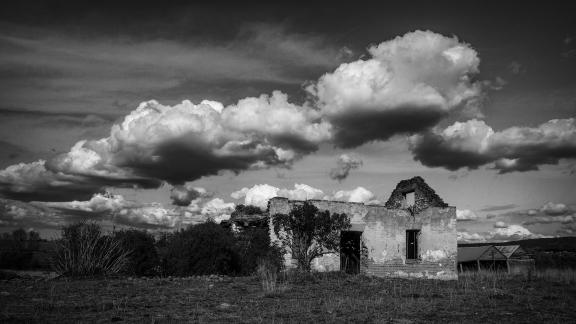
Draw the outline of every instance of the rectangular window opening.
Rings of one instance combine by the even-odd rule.
[[[404,195],[406,207],[411,207],[415,205],[415,195],[414,191],[410,191],[412,192],[406,192]]]
[[[420,231],[418,230],[407,230],[406,233],[406,259],[412,259],[410,260],[418,259],[418,236]]]

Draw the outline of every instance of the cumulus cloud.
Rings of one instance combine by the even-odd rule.
[[[175,186],[171,189],[170,196],[173,204],[179,206],[186,206],[190,204],[194,200],[200,197],[208,197],[212,195],[209,193],[204,188],[191,186],[193,184],[186,184],[179,186]]]
[[[459,231],[457,234],[459,242],[500,242],[522,240],[527,239],[542,238],[549,237],[541,234],[536,234],[520,225],[512,224],[505,227],[496,227],[492,232],[472,233],[465,231]]]
[[[557,164],[561,158],[576,158],[576,124],[574,118],[551,120],[536,127],[513,127],[496,132],[483,121],[475,119],[464,122],[457,122],[442,130],[435,130],[411,137],[411,150],[414,155],[414,159],[427,166],[434,167],[443,167],[449,170],[456,170],[462,168],[476,169],[480,166],[490,163],[494,163],[493,168],[502,173],[538,170],[539,166],[545,164]]]
[[[96,194],[92,196],[90,200],[84,201],[56,202],[46,202],[44,205],[52,208],[66,210],[73,210],[98,214],[111,213],[124,208],[136,207],[138,203],[126,200],[122,195],[116,195],[108,193],[104,194]]]
[[[294,200],[302,200],[321,199],[325,197],[325,195],[323,191],[305,184],[295,184],[293,189],[279,188],[265,184],[259,184],[249,188],[243,188],[231,194],[231,197],[235,199],[240,199],[244,198],[244,204],[256,206],[264,210],[267,210],[269,199],[276,197],[282,197]]]
[[[562,203],[548,202],[541,206],[539,210],[535,210],[533,209],[528,211],[528,216],[531,216],[521,224],[526,225],[551,224],[554,223],[565,225],[569,224],[576,223],[576,216],[574,213],[573,205],[572,207]]]
[[[485,241],[484,236],[483,236],[478,233],[471,233],[464,231],[458,231],[457,234],[457,241],[460,242],[476,242]]]
[[[563,215],[569,212],[571,210],[564,204],[560,203],[548,202],[541,207],[540,211],[546,214],[547,215],[554,216]]]
[[[457,220],[460,221],[469,221],[478,220],[478,218],[477,214],[472,211],[467,209],[463,210],[456,209]]]
[[[235,208],[235,203],[226,203],[223,199],[219,198],[215,198],[205,203],[201,210],[201,214],[215,221],[215,222],[219,223],[223,220],[229,219],[231,215]]]
[[[349,174],[352,169],[356,169],[362,166],[363,162],[360,158],[355,156],[346,154],[343,154],[338,157],[337,161],[337,165],[335,168],[331,169],[329,174],[331,179],[339,181],[339,182],[347,178]]]
[[[507,228],[508,226],[505,222],[499,221],[494,224],[494,228]]]
[[[565,224],[576,223],[576,217],[573,215],[566,215],[562,216],[538,216],[530,219],[522,223],[524,225],[532,225],[543,224],[558,223]]]
[[[352,147],[374,140],[385,140],[396,134],[419,132],[435,125],[450,112],[460,107],[474,105],[479,99],[481,92],[481,84],[472,82],[470,76],[478,72],[479,59],[475,50],[455,37],[450,38],[428,31],[415,31],[368,48],[371,58],[342,64],[334,72],[325,74],[315,83],[307,87],[307,91],[315,98],[322,113],[335,127],[335,144],[341,147]]]
[[[354,189],[346,191],[346,190],[337,191],[331,196],[327,197],[328,200],[333,200],[351,202],[373,204],[379,204],[379,201],[374,200],[375,196],[372,192],[362,187],[358,187]]]
[[[264,210],[268,208],[268,202],[271,198],[278,197],[283,197],[292,200],[330,200],[376,204],[380,203],[374,199],[375,195],[368,190],[362,187],[358,187],[352,190],[344,190],[338,191],[330,195],[325,194],[322,190],[315,188],[305,184],[295,184],[293,189],[279,188],[265,184],[260,184],[249,188],[243,188],[232,193],[231,197],[235,199],[240,199],[244,198],[244,204],[257,206]]]
[[[0,225],[5,226],[27,228],[32,227],[47,228],[51,228],[55,229],[61,226],[63,217],[58,211],[45,206],[34,204],[21,202],[16,200],[2,199],[0,197]]]
[[[244,198],[244,204],[249,205],[256,206],[264,210],[266,210],[268,206],[268,201],[272,198],[277,196],[280,189],[276,187],[265,184],[254,185],[254,186],[250,188],[243,188],[231,194],[231,197],[235,199],[240,199]]]
[[[503,228],[497,228],[494,232],[490,232],[489,239],[495,241],[503,241],[518,240],[538,238],[542,238],[546,237],[545,235],[537,234],[531,232],[531,231],[520,225],[513,224]]]
[[[369,48],[370,58],[340,65],[334,72],[326,74],[305,89],[311,99],[300,105],[291,102],[286,94],[275,90],[271,94],[245,98],[227,106],[214,100],[203,100],[196,103],[186,100],[170,107],[153,100],[142,103],[119,123],[112,126],[109,136],[96,140],[80,140],[67,152],[49,160],[11,166],[0,171],[0,195],[14,199],[52,201],[86,200],[106,187],[155,188],[165,181],[179,187],[186,182],[227,171],[237,173],[246,170],[273,167],[290,167],[297,159],[318,149],[320,143],[331,143],[341,147],[355,146],[374,140],[385,140],[396,134],[426,132],[412,137],[411,147],[416,159],[428,166],[440,166],[453,170],[464,167],[473,168],[492,162],[501,173],[537,169],[539,165],[557,163],[560,158],[576,157],[576,133],[573,119],[551,121],[536,128],[515,127],[497,133],[482,121],[474,120],[455,124],[443,130],[429,130],[443,118],[463,109],[473,109],[481,98],[482,82],[472,82],[471,77],[478,72],[479,59],[475,50],[455,37],[447,37],[428,31],[416,31]],[[360,162],[342,159],[342,164],[330,174],[335,179],[342,180]],[[196,199],[191,191],[178,187],[172,193],[176,205],[184,205]],[[282,45],[286,51],[292,47],[289,41]]]
[[[34,202],[26,204],[26,222],[57,218],[60,225],[67,222],[82,220],[111,221],[123,225],[148,228],[162,228],[167,229],[205,222],[209,219],[219,222],[230,217],[230,213],[234,210],[235,204],[226,202],[220,198],[211,198],[211,194],[201,188],[197,188],[199,195],[185,206],[168,207],[156,202],[150,203],[144,203],[128,200],[121,195],[107,193],[103,194],[95,194],[91,199],[84,201],[54,202]],[[32,214],[37,212],[42,209],[42,214]]]
[[[243,170],[276,166],[288,166],[303,154],[315,150],[318,144],[330,136],[330,125],[317,120],[318,116],[310,109],[290,104],[285,94],[274,92],[271,96],[263,95],[257,98],[246,98],[227,108],[218,102],[205,100],[198,104],[186,101],[174,106],[164,106],[155,101],[143,102],[120,123],[113,126],[109,137],[91,141],[80,141],[73,146],[70,151],[47,162],[43,161],[12,166],[0,172],[0,190],[7,196],[24,196],[33,192],[35,200],[54,200],[55,195],[75,197],[74,192],[88,196],[106,186],[156,187],[164,180],[176,184],[227,170],[238,173]],[[48,197],[41,197],[44,192]]]

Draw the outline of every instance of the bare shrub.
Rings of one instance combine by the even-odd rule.
[[[54,269],[58,274],[66,276],[84,276],[107,275],[116,274],[123,270],[128,261],[128,256],[130,251],[125,250],[119,240],[107,235],[103,235],[101,228],[98,224],[82,222],[66,226],[62,228],[62,238],[57,241],[54,255],[52,261]]]

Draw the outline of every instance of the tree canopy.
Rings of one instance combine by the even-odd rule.
[[[287,248],[292,252],[292,256],[297,262],[298,268],[305,271],[309,271],[311,262],[316,258],[325,254],[338,252],[340,247],[340,231],[350,228],[350,221],[346,214],[340,214],[336,213],[332,214],[328,211],[321,211],[312,204],[307,201],[300,205],[294,205],[288,214],[277,214],[273,215],[272,221],[275,233],[281,243],[282,247]]]

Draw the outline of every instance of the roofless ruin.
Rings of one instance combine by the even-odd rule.
[[[399,182],[385,205],[371,205],[336,201],[316,200],[308,200],[320,210],[327,210],[333,213],[345,213],[350,219],[352,226],[349,230],[341,232],[340,254],[330,254],[313,260],[313,269],[320,271],[342,270],[351,273],[363,273],[369,275],[388,277],[411,277],[437,279],[457,279],[457,250],[456,207],[448,206],[420,176]],[[268,215],[290,212],[291,207],[304,202],[277,197],[269,200]],[[296,266],[289,252],[284,256],[287,268]],[[270,229],[271,241],[277,241],[272,228]]]

